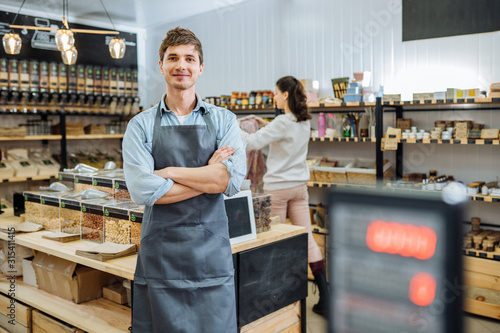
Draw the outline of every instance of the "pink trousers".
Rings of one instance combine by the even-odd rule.
[[[287,214],[293,225],[306,227],[308,234],[308,262],[311,263],[321,261],[323,258],[319,248],[313,237],[311,229],[311,222],[309,210],[309,197],[306,183],[296,187],[272,191],[265,191],[266,194],[272,194],[272,205],[271,216],[279,216],[281,223],[285,223]]]

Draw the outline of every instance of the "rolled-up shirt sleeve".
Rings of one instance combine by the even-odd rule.
[[[122,142],[123,162],[126,183],[132,199],[136,204],[152,206],[160,198],[172,188],[174,182],[170,179],[165,179],[153,174],[154,168],[154,160],[151,153],[152,143],[147,141],[144,131],[137,119],[133,118],[129,123]]]
[[[225,113],[224,118],[219,130],[222,130],[220,139],[218,143],[218,148],[225,146],[229,146],[235,148],[235,153],[227,160],[222,162],[226,167],[230,176],[230,178],[226,189],[223,193],[227,196],[231,196],[239,192],[242,182],[246,175],[247,168],[246,163],[246,155],[245,144],[241,138],[241,130],[237,122],[236,117],[232,112]]]

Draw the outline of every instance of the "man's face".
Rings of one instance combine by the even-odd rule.
[[[203,64],[200,64],[199,53],[195,50],[195,46],[190,44],[185,45],[171,46],[166,49],[164,56],[163,61],[159,60],[159,66],[167,84],[175,89],[186,90],[194,86],[199,76],[201,76],[203,68]]]

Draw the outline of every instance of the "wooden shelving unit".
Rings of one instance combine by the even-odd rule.
[[[4,183],[8,183],[8,182],[12,183],[17,182],[36,181],[46,180],[48,181],[52,179],[56,179],[57,177],[57,175],[52,175],[54,176],[43,176],[23,177],[14,177],[3,179],[0,180],[0,182]]]
[[[102,298],[80,304],[76,304],[72,302],[53,295],[23,283],[22,278],[17,278],[15,284],[15,291],[16,299],[26,304],[42,311],[72,325],[91,333],[122,333],[127,332],[130,325],[131,309],[127,307]],[[8,295],[11,284],[7,279],[0,279],[0,291],[4,294]]]
[[[67,135],[66,138],[68,140],[76,140],[95,139],[123,139],[124,135],[125,134],[86,134],[84,135]]]
[[[353,137],[332,137],[334,138],[328,137],[310,137],[310,141],[318,142],[316,141],[325,142],[357,142],[370,143],[374,143],[376,142],[376,138]]]
[[[466,145],[500,145],[500,140],[496,139],[495,140],[489,139],[453,139],[449,140],[437,139],[399,139],[397,143],[418,144],[443,144]]]
[[[32,141],[51,140],[61,140],[63,136],[59,135],[25,135],[27,136],[19,137],[0,137],[0,141]]]

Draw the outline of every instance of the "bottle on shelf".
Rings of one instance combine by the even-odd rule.
[[[109,68],[105,67],[102,70],[102,94],[105,95],[110,95],[110,72]]]
[[[77,72],[77,93],[80,94],[84,94],[85,92],[85,83],[86,85],[85,78],[85,67],[82,65],[78,65],[76,66]]]
[[[35,93],[39,92],[40,84],[40,74],[39,65],[38,61],[34,60],[30,60],[32,61],[29,61],[29,80],[30,92]]]
[[[58,74],[58,67],[57,63],[53,62],[52,61],[49,65],[49,93],[56,93],[59,91]]]
[[[68,66],[67,85],[68,94],[76,94],[77,92],[77,76],[78,78],[77,71],[77,67],[74,65],[70,65],[72,66]]]
[[[58,92],[61,93],[59,94],[66,93],[68,89],[67,81],[67,74],[68,74],[66,65],[62,63],[58,64],[58,76],[59,88]]]
[[[109,72],[110,73],[109,82],[110,91],[110,95],[115,96],[117,96],[118,92],[118,73],[116,68],[112,68]]]
[[[93,66],[86,66],[85,71],[85,93],[88,95],[90,95],[94,94],[94,79]]]
[[[39,80],[40,84],[39,90],[41,94],[49,91],[49,64],[46,62],[40,62],[39,68],[40,70]]]
[[[130,70],[126,70],[128,71],[125,71],[125,95],[128,96],[132,96],[133,92],[132,85],[132,73]]]
[[[29,68],[29,62],[26,60],[23,60],[19,61],[19,71],[20,91],[24,92],[28,92],[30,89]]]
[[[9,89],[12,91],[19,91],[19,63],[17,59],[9,59],[8,62],[9,82]]]
[[[94,94],[100,95],[101,93],[102,95],[102,72],[101,67],[97,66],[95,66],[94,69]]]
[[[118,96],[124,96],[125,94],[125,73],[123,69],[119,69],[118,72],[117,92]]]
[[[319,112],[318,123],[318,135],[319,137],[323,137],[325,136],[326,128],[326,120],[325,115],[322,111],[320,114]]]

